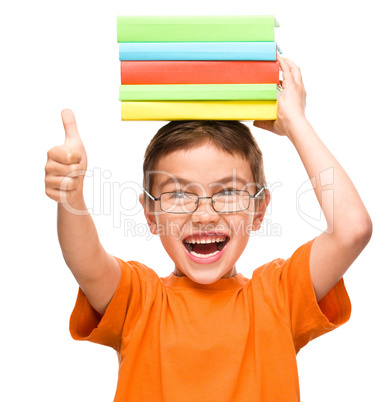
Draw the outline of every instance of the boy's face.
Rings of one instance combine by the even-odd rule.
[[[258,230],[269,202],[270,196],[267,189],[257,205],[251,197],[248,210],[232,213],[218,213],[212,208],[210,199],[200,199],[196,212],[184,214],[175,214],[161,211],[159,202],[153,202],[149,211],[143,204],[151,232],[159,235],[165,249],[175,264],[174,274],[178,276],[185,275],[195,282],[202,284],[211,284],[220,279],[236,275],[235,263],[245,249],[251,230]],[[220,150],[210,143],[205,143],[195,148],[175,151],[161,158],[158,162],[151,194],[158,199],[163,192],[184,191],[194,193],[201,197],[206,197],[229,190],[246,190],[253,196],[260,188],[255,185],[249,162],[238,155],[231,155]],[[139,200],[144,204],[142,196]]]

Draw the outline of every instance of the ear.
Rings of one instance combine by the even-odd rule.
[[[139,195],[139,201],[141,204],[144,210],[144,214],[151,233],[154,234],[158,234],[158,230],[156,221],[155,214],[153,211],[149,211],[148,207],[145,203],[144,199],[144,195],[143,193]]]
[[[259,202],[257,210],[253,218],[252,227],[252,231],[256,231],[260,229],[267,208],[270,202],[271,196],[269,189],[265,189],[264,192],[264,198]]]

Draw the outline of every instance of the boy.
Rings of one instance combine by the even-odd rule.
[[[70,326],[71,336],[113,347],[118,353],[120,368],[115,401],[299,401],[296,354],[306,343],[346,322],[350,315],[350,302],[341,277],[370,240],[372,229],[371,220],[349,177],[320,140],[306,119],[304,113],[306,96],[299,68],[287,59],[279,58],[283,79],[277,121],[255,121],[253,125],[290,138],[314,184],[314,190],[327,222],[327,231],[302,246],[287,260],[277,259],[255,270],[250,280],[237,273],[235,263],[245,248],[251,231],[259,229],[270,199],[264,176],[261,153],[247,127],[238,122],[171,122],[160,129],[146,150],[144,166],[144,194],[140,198],[151,233],[159,234],[165,249],[175,264],[174,271],[169,277],[159,278],[153,270],[136,261],[125,262],[106,253],[99,241],[91,216],[71,212],[87,210],[83,198],[83,174],[87,167],[87,159],[72,112],[65,110],[62,115],[66,136],[64,145],[49,150],[46,168],[46,194],[58,202],[58,235],[64,258],[80,287]],[[322,189],[333,189],[333,201],[321,203],[320,176],[333,167],[333,181]]]

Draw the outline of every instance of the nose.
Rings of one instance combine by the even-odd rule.
[[[199,203],[198,208],[193,212],[191,217],[192,221],[196,223],[200,223],[204,224],[217,222],[220,218],[219,213],[215,211],[212,207],[212,201],[210,197],[199,197]]]

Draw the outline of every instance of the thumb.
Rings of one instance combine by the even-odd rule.
[[[65,132],[65,144],[72,142],[81,142],[81,140],[76,123],[76,121],[73,112],[69,109],[64,109],[61,113],[62,120]]]
[[[257,120],[259,121],[254,121],[253,125],[262,129],[270,131],[273,131],[273,129],[275,121],[267,120]]]

